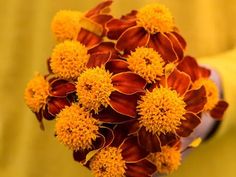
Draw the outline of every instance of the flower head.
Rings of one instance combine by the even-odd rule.
[[[90,113],[86,111],[78,105],[77,104],[73,104],[69,107],[67,107],[62,110],[57,116],[55,128],[56,136],[59,141],[69,147],[69,149],[77,151],[78,150],[80,150],[91,149],[93,141],[97,138],[98,134],[98,121],[92,117]]]
[[[139,10],[137,14],[137,25],[144,27],[146,31],[147,31],[152,34],[154,34],[158,32],[170,32],[174,30],[175,25],[173,19],[173,17],[169,10],[163,5],[157,3],[155,4],[151,4],[147,5]]]
[[[65,79],[77,78],[85,69],[87,63],[89,59],[89,55],[86,47],[79,42],[75,41],[63,41],[65,42],[59,44],[55,47],[51,56],[50,65],[53,73],[54,73],[58,76]]]
[[[177,66],[179,70],[183,71],[189,75],[193,83],[191,88],[198,88],[202,86],[204,86],[206,90],[207,102],[204,108],[204,111],[209,111],[212,117],[216,119],[221,120],[228,106],[228,103],[221,99],[220,97],[218,88],[215,82],[210,78],[211,74],[211,70],[208,69],[204,67],[199,66],[197,62],[193,57],[187,56],[186,56],[181,63]]]

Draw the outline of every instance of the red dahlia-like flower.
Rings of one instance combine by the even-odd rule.
[[[173,18],[171,14],[168,9],[164,6],[159,4],[152,4],[144,7],[138,11],[133,11],[126,15],[121,17],[121,19],[113,19],[109,21],[106,25],[107,31],[107,36],[111,39],[117,39],[116,48],[122,51],[128,51],[133,50],[138,47],[143,46],[151,47],[158,51],[163,58],[171,62],[181,60],[183,57],[183,52],[186,46],[186,42],[177,31],[174,22]]]

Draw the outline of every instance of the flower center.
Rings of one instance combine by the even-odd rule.
[[[206,90],[207,102],[204,107],[204,110],[207,111],[208,111],[214,108],[214,107],[217,103],[219,100],[219,94],[218,89],[216,85],[213,81],[209,79],[202,78],[197,80],[193,83],[193,89],[197,89],[201,87],[202,86],[204,86]]]
[[[46,104],[47,97],[49,96],[49,87],[50,87],[48,82],[43,76],[38,74],[28,83],[24,93],[24,98],[27,105],[33,112],[39,112],[40,108],[44,105]]]
[[[140,26],[144,27],[149,33],[154,34],[158,32],[169,32],[173,31],[175,24],[174,26],[174,22],[173,17],[169,10],[164,6],[156,3],[154,4],[147,5],[138,11],[137,18],[137,24]]]
[[[141,48],[138,48],[133,52],[131,54],[127,59],[127,60],[129,64],[129,69],[138,74],[142,77],[149,83],[156,81],[160,75],[161,76],[163,73],[163,67],[164,63],[163,60],[159,54],[151,48],[139,47]]]
[[[181,120],[185,119],[183,116],[186,112],[185,108],[186,104],[183,100],[178,94],[175,90],[169,90],[171,89],[160,87],[162,88],[156,88],[151,92],[147,92],[146,95],[142,96],[140,101],[138,103],[138,107],[137,107],[140,117],[139,119],[140,127],[145,127],[146,131],[151,132],[151,133],[160,135],[162,133],[169,133],[167,132],[175,133],[175,132],[179,125],[181,125]]]
[[[77,78],[85,69],[89,58],[86,47],[84,46],[80,43],[76,41],[64,41],[64,42],[57,45],[54,49],[51,57],[51,61],[50,65],[53,72],[54,73],[60,77],[64,78],[65,79]]]
[[[53,32],[55,36],[58,41],[63,41],[67,39],[71,40],[75,40],[76,39],[81,28],[80,24],[80,20],[82,16],[82,13],[77,11],[63,10],[58,12],[57,12],[52,21],[51,27]]]
[[[121,150],[115,147],[108,147],[103,149],[94,156],[90,163],[90,167],[95,177],[124,177],[126,167],[125,162],[122,157]]]
[[[150,160],[153,161],[157,168],[157,172],[161,174],[169,174],[176,170],[177,170],[181,163],[181,155],[180,151],[175,148],[176,147],[163,146],[161,150],[161,152],[156,152],[158,153],[153,154],[150,156]]]
[[[77,86],[76,84],[78,99],[79,97],[79,103],[80,103],[86,108],[90,111],[93,110],[97,113],[98,113],[101,107],[102,106],[107,107],[108,105],[109,97],[112,91],[114,91],[113,84],[112,86],[111,74],[108,72],[103,68],[97,68],[99,67],[95,68],[89,69],[82,73],[78,79]]]
[[[86,111],[78,105],[74,104],[73,104],[69,107],[67,107],[60,112],[57,116],[55,128],[56,136],[59,141],[70,149],[75,151],[80,150],[90,149],[92,145],[92,142],[97,138],[99,126],[98,128],[98,121],[92,117],[90,113]]]

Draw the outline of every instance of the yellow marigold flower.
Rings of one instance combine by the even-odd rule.
[[[150,156],[150,160],[155,164],[157,168],[157,172],[161,174],[169,174],[176,170],[177,170],[181,163],[181,154],[180,149],[179,151],[176,147],[164,146],[161,148],[161,152],[159,152],[155,153]]]
[[[205,105],[204,110],[207,111],[208,111],[214,108],[217,103],[218,103],[219,99],[219,92],[217,87],[215,83],[211,80],[207,78],[201,78],[197,80],[193,83],[193,88],[196,89],[202,87],[200,86],[204,86],[206,90],[207,102]]]
[[[30,81],[28,83],[24,93],[24,98],[27,105],[33,112],[39,112],[40,108],[46,104],[47,98],[49,94],[49,84],[47,80],[45,80],[45,79],[42,75],[38,74]]]
[[[90,113],[85,111],[85,110],[78,105],[74,104],[73,104],[69,107],[64,108],[58,115],[57,114],[55,129],[57,139],[63,144],[67,146],[70,149],[75,151],[79,150],[83,150],[92,148],[92,144],[95,139],[97,138],[98,134],[99,127],[98,126],[98,121],[92,117]]]
[[[89,55],[86,47],[79,42],[75,41],[64,41],[64,42],[57,45],[56,46],[53,51],[51,56],[50,65],[53,73],[62,78],[67,79],[74,79],[78,77],[86,68],[86,65],[89,59]]]
[[[86,71],[82,73],[78,79],[77,86],[76,84],[78,99],[79,97],[79,103],[80,103],[89,110],[93,110],[97,113],[102,105],[103,106],[108,107],[109,97],[113,90],[114,91],[111,78],[112,74],[107,71],[103,68],[99,68],[97,67],[95,68],[87,69]]]
[[[155,51],[152,48],[140,47],[138,48],[128,56],[127,61],[129,65],[129,69],[138,74],[145,79],[148,83],[155,82],[163,73],[163,68],[164,62],[161,56]]]
[[[122,156],[121,149],[119,149],[116,147],[107,147],[103,149],[94,156],[90,163],[90,167],[94,176],[97,177],[125,177],[125,171],[126,167],[125,163],[126,163]]]
[[[156,3],[155,4],[151,4],[147,5],[139,10],[137,16],[137,24],[145,28],[149,33],[154,34],[158,32],[169,32],[173,31],[175,25],[174,22],[173,17],[169,10],[163,5]]]
[[[137,108],[139,112],[140,116],[139,121],[141,127],[145,127],[147,132],[152,132],[150,133],[161,135],[159,134],[163,133],[165,134],[170,132],[173,133],[177,130],[179,125],[181,125],[181,120],[187,119],[183,116],[186,112],[185,108],[186,104],[183,100],[183,98],[179,96],[177,92],[174,90],[169,90],[171,89],[160,87],[162,88],[156,88],[151,92],[147,92],[145,96],[142,96],[140,101],[138,102],[138,106]]]
[[[57,12],[52,21],[51,25],[52,31],[58,41],[63,41],[67,39],[74,40],[76,39],[81,27],[80,24],[80,20],[82,16],[82,13],[77,11],[64,10],[60,10],[62,11]]]

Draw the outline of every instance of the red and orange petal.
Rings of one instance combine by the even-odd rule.
[[[175,69],[174,70],[167,78],[167,79],[164,77],[161,78],[160,84],[165,87],[167,87],[171,89],[176,90],[179,94],[180,96],[184,95],[189,88],[190,86],[191,81],[189,76],[183,72],[178,71],[180,70]]]
[[[221,99],[211,111],[210,109],[210,115],[217,120],[222,120],[224,114],[229,105],[228,104],[228,103],[222,100]]]
[[[86,158],[89,152],[92,152],[90,151],[101,149],[110,145],[112,142],[114,138],[114,134],[112,130],[113,129],[111,129],[107,127],[101,126],[99,130],[99,135],[96,139],[92,144],[92,149],[87,149],[83,150],[73,151],[73,156],[74,160],[84,164],[85,162],[86,164]]]
[[[188,74],[191,78],[191,79],[193,82],[201,78],[202,77],[206,78],[210,77],[211,72],[210,70],[203,67],[200,67],[197,62],[196,59],[190,56],[185,56],[183,60],[179,63],[177,67],[179,70],[184,72]]]
[[[195,113],[196,114],[202,111],[207,101],[206,95],[206,91],[203,85],[202,87],[196,90],[191,90],[187,92],[184,96],[184,100],[187,105],[186,105],[185,109],[189,112]]]

